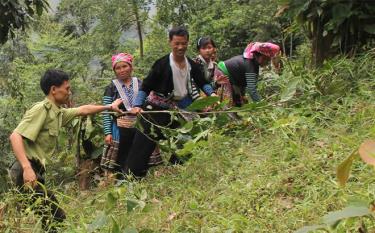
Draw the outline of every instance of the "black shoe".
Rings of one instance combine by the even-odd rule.
[[[169,160],[169,163],[173,165],[180,165],[184,164],[185,161],[180,158],[175,154],[172,154]]]

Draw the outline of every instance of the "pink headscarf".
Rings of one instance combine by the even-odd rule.
[[[276,56],[279,52],[280,51],[280,47],[277,45],[272,43],[266,42],[265,43],[261,42],[252,42],[248,44],[243,54],[244,58],[251,59],[253,58],[253,53],[256,52],[271,58]]]
[[[120,54],[113,55],[112,58],[112,68],[114,69],[116,64],[119,62],[125,62],[129,64],[131,66],[132,66],[133,58],[134,57],[130,54],[126,53],[118,53]]]

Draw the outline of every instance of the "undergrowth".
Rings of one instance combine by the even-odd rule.
[[[336,177],[336,167],[343,160],[365,139],[374,137],[375,132],[374,119],[375,110],[373,92],[375,86],[373,80],[375,72],[373,55],[369,53],[353,60],[340,58],[327,62],[322,69],[310,71],[296,63],[286,68],[280,77],[274,74],[268,75],[262,90],[268,97],[269,107],[249,113],[241,113],[243,121],[239,123],[232,122],[223,127],[217,127],[211,130],[206,140],[192,148],[193,157],[182,166],[161,166],[151,169],[147,177],[137,181],[125,181],[105,188],[95,187],[88,191],[82,192],[78,191],[74,179],[74,169],[64,168],[64,166],[73,166],[75,160],[68,156],[59,156],[62,166],[53,165],[49,168],[50,184],[56,192],[62,206],[68,214],[63,228],[63,232],[292,232],[306,225],[317,223],[321,217],[329,212],[342,209],[348,201],[360,199],[370,202],[375,199],[374,177],[373,168],[355,161],[352,175],[346,187],[339,187]],[[2,195],[3,199],[0,203],[1,232],[30,232],[38,230],[39,217],[29,210],[21,212],[17,210],[17,204],[23,196],[10,191]],[[364,224],[369,232],[375,231],[375,224],[372,218],[351,218],[339,223],[336,232],[355,232]],[[60,174],[58,180],[56,170],[65,174],[65,181]]]

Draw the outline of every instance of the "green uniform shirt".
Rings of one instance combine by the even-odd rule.
[[[26,152],[27,158],[37,160],[41,162],[43,166],[50,160],[57,146],[57,140],[60,128],[66,126],[74,117],[78,115],[78,108],[62,108],[57,106],[47,98],[44,100],[37,103],[25,113],[22,120],[14,131],[25,137],[23,141]]]

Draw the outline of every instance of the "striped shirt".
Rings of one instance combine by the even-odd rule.
[[[230,75],[230,80],[232,84],[245,89],[253,101],[257,102],[261,100],[261,99],[257,91],[257,86],[259,69],[259,65],[252,59],[246,59],[241,55],[230,58],[224,62],[227,69]]]

